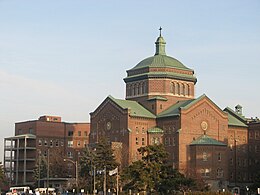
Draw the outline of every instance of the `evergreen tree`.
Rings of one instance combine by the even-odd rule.
[[[96,189],[100,191],[104,190],[103,189],[104,181],[104,174],[106,174],[106,181],[107,189],[112,189],[115,185],[115,178],[108,175],[108,171],[115,169],[118,165],[118,164],[115,159],[111,145],[105,138],[103,138],[92,148],[90,149],[86,148],[83,154],[83,155],[82,159],[80,163],[81,167],[81,175],[87,178],[93,178],[93,173],[94,175],[95,173],[96,182]],[[86,188],[90,189],[94,189],[92,187],[92,179],[91,180],[87,179],[88,183],[88,185],[86,185]],[[95,168],[95,172],[94,174],[94,167]]]
[[[124,189],[130,189],[138,191],[159,192],[166,194],[172,193],[172,192],[180,189],[185,186],[185,187],[189,187],[193,185],[193,180],[185,177],[176,170],[171,167],[172,166],[167,165],[167,161],[168,155],[163,145],[151,145],[139,148],[138,150],[141,155],[142,153],[142,159],[138,161],[133,162],[130,166],[126,168],[123,172],[122,178],[124,182]]]

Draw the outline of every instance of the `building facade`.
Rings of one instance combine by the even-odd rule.
[[[259,135],[253,131],[259,130],[259,124],[249,123],[247,119],[242,115],[242,107],[238,105],[234,110],[227,107],[223,110],[218,107],[211,99],[204,94],[196,98],[195,95],[195,85],[197,81],[193,70],[189,68],[176,59],[166,54],[165,47],[166,43],[160,32],[160,34],[155,43],[155,55],[144,59],[131,69],[127,71],[127,76],[124,80],[126,85],[126,99],[119,99],[109,96],[91,113],[91,122],[90,143],[98,142],[100,138],[105,137],[112,142],[118,142],[122,144],[121,164],[123,167],[141,158],[137,148],[149,145],[163,143],[169,154],[169,164],[186,174],[197,178],[200,177],[208,182],[212,189],[223,189],[234,186],[241,185],[246,185],[251,182],[250,177],[248,160],[251,154],[248,151],[248,146],[256,152],[259,148],[259,142],[252,140]],[[252,131],[250,140],[248,138],[248,132]],[[249,146],[250,141],[255,144],[258,146]]]
[[[61,154],[68,160],[68,177],[75,177],[74,163],[79,160],[81,151],[87,144],[94,144],[104,137],[111,142],[116,158],[121,164],[121,168],[126,166],[137,160],[142,159],[137,149],[144,146],[163,143],[169,155],[168,163],[186,175],[205,180],[214,189],[224,189],[239,186],[243,188],[252,182],[256,176],[260,161],[260,122],[258,118],[252,119],[244,118],[241,105],[237,105],[234,110],[228,107],[222,109],[205,94],[195,98],[195,87],[197,80],[194,71],[176,59],[166,54],[165,47],[166,43],[160,32],[160,34],[155,43],[155,54],[143,60],[128,71],[124,81],[126,85],[126,99],[118,99],[109,95],[90,115],[90,123],[70,123],[62,122],[60,117],[50,116],[42,116],[38,120],[15,123],[15,136],[5,138],[4,151],[4,169],[10,176],[12,185],[29,185],[34,182],[33,173],[37,160],[41,155],[46,157],[50,154]]]
[[[37,163],[40,158],[53,158],[59,157],[63,164],[63,159],[70,159],[66,162],[68,171],[67,173],[67,177],[75,177],[75,167],[74,163],[79,159],[81,150],[89,143],[90,123],[69,123],[61,121],[61,117],[53,116],[41,116],[38,120],[19,122],[15,124],[15,136],[4,139],[4,168],[6,172],[10,177],[10,181],[11,185],[31,185],[35,184],[34,171]],[[43,180],[45,178],[39,178]]]

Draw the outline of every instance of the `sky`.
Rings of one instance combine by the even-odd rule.
[[[3,161],[3,148],[4,138],[14,135],[15,122],[34,120],[43,115],[50,115],[61,116],[64,122],[90,122],[89,113],[94,111],[101,102],[109,95],[118,98],[125,99],[125,85],[123,80],[126,76],[126,70],[130,69],[143,59],[155,55],[155,41],[159,35],[159,28],[162,27],[162,35],[166,42],[166,54],[177,59],[190,68],[194,70],[198,80],[196,87],[196,97],[205,94],[222,109],[228,106],[233,109],[238,104],[243,105],[243,114],[247,117],[260,117],[260,0],[254,0],[221,0],[217,1],[203,0],[184,0],[180,1],[172,0],[133,0],[129,1],[113,0],[100,1],[92,0],[0,0],[0,161]]]

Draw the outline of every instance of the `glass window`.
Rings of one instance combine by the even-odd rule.
[[[222,178],[224,174],[223,171],[223,169],[219,168],[217,170],[217,178]]]
[[[59,141],[57,139],[55,143],[56,147],[60,146],[59,145]]]
[[[175,137],[173,137],[172,140],[172,145],[175,146]]]
[[[170,93],[174,93],[175,92],[174,85],[171,81],[170,86]]]
[[[203,161],[207,161],[208,159],[207,153],[205,152],[203,152]]]
[[[156,137],[155,140],[155,144],[159,144],[160,142],[158,137]]]
[[[221,161],[221,153],[218,153],[218,161]]]
[[[48,143],[46,139],[44,142],[45,147],[46,146],[48,146]]]
[[[84,131],[84,136],[88,136],[87,131]]]
[[[250,131],[249,133],[249,137],[252,138],[253,138],[253,131]]]
[[[73,136],[73,131],[68,131],[68,136]]]
[[[68,141],[68,147],[73,147],[73,141]]]
[[[67,154],[68,159],[69,158],[73,158],[72,152],[68,151]]]
[[[31,128],[29,128],[29,134],[33,134],[33,129]]]
[[[208,177],[210,174],[210,170],[206,168],[207,169],[201,169],[201,176],[206,177]]]
[[[40,138],[38,141],[38,145],[41,146],[42,146],[42,140]]]
[[[230,158],[230,165],[233,165],[233,158]]]
[[[79,140],[77,143],[77,146],[80,146],[81,144]]]
[[[53,141],[51,139],[50,141],[50,147],[54,146],[53,145]]]
[[[136,145],[140,144],[139,143],[138,137],[136,137]]]
[[[145,138],[142,138],[142,145],[145,145]]]
[[[168,144],[168,138],[166,136],[164,139],[165,144],[164,142],[165,146],[169,145]]]
[[[139,130],[137,126],[136,129],[136,134],[139,134]]]
[[[81,136],[81,131],[78,131],[78,136]]]

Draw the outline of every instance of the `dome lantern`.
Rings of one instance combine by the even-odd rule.
[[[160,26],[159,31],[160,29],[160,35],[157,39],[155,43],[156,45],[156,50],[155,55],[166,55],[165,50],[165,46],[166,42],[165,41],[161,35],[161,31],[162,29]]]

